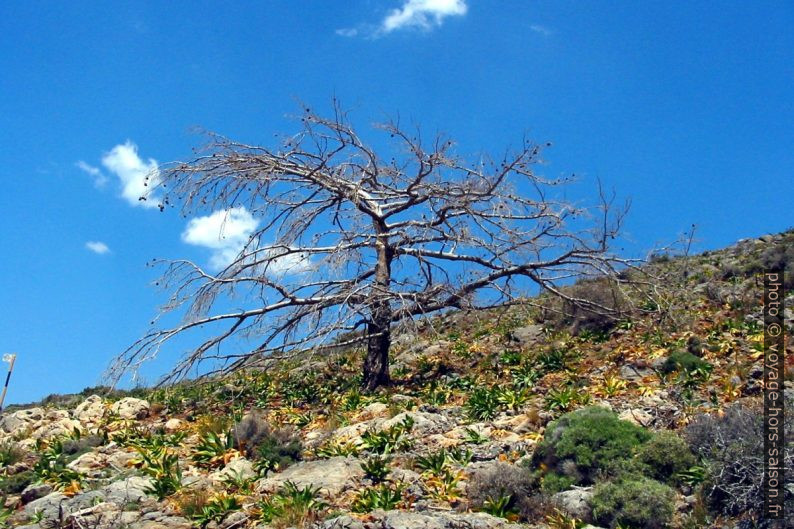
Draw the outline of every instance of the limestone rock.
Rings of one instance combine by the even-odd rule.
[[[276,490],[289,480],[299,487],[310,485],[320,488],[320,492],[329,497],[336,497],[340,494],[355,487],[358,481],[363,478],[364,474],[357,459],[350,457],[337,456],[329,459],[296,463],[279,473],[260,481],[258,487],[259,492],[272,492]]]
[[[543,340],[544,336],[543,326],[536,324],[515,328],[510,333],[510,338],[515,341],[518,342],[521,347],[527,347],[538,343]]]
[[[47,484],[37,484],[33,483],[24,489],[21,494],[21,500],[23,504],[27,504],[45,496],[53,492],[53,487]]]
[[[631,422],[642,427],[649,427],[654,421],[654,417],[648,412],[639,408],[622,411],[619,415],[619,419]]]
[[[150,405],[148,401],[131,397],[127,397],[120,400],[113,404],[111,408],[112,412],[117,414],[123,419],[128,419],[128,420],[145,418],[149,413]]]
[[[573,489],[560,492],[553,495],[552,500],[558,507],[570,515],[584,521],[589,521],[592,516],[592,510],[590,506],[590,501],[593,495],[592,487],[574,487]]]
[[[106,411],[105,401],[98,395],[92,395],[76,407],[73,411],[72,415],[74,418],[82,423],[89,424],[94,424],[101,420]]]

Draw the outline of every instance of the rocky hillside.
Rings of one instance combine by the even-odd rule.
[[[0,487],[5,501],[0,526],[37,528],[242,528],[246,527],[356,529],[455,529],[619,527],[626,528],[772,527],[757,518],[761,502],[761,444],[759,404],[762,374],[759,271],[773,264],[788,266],[790,284],[794,274],[794,231],[691,257],[656,256],[644,270],[657,284],[653,296],[613,299],[627,307],[618,321],[587,315],[564,317],[531,304],[496,311],[446,314],[398,336],[393,348],[393,385],[372,396],[358,392],[361,352],[347,351],[330,356],[278,362],[264,370],[159,389],[49,397],[42,404],[8,410],[0,417]],[[794,363],[789,339],[785,392],[790,403],[788,468],[793,469]],[[577,294],[604,300],[598,282],[575,285]],[[794,499],[794,472],[788,472],[787,500]],[[786,313],[789,332],[793,332],[791,311]],[[791,509],[785,527],[794,527]]]

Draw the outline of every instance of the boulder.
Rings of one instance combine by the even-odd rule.
[[[328,459],[296,463],[279,473],[260,481],[257,488],[261,492],[274,492],[289,480],[301,488],[309,485],[320,488],[320,492],[328,497],[335,498],[344,492],[357,486],[358,481],[363,478],[364,474],[357,459],[350,457],[337,456]]]
[[[503,529],[520,526],[510,524],[507,520],[484,513],[455,513],[450,511],[432,512],[414,512],[393,510],[382,513],[372,513],[373,518],[380,519],[376,526],[383,529],[455,529],[463,527],[470,529]]]
[[[624,411],[619,414],[619,419],[631,422],[642,427],[649,427],[654,421],[654,416],[648,412],[639,408],[634,409],[629,409]]]
[[[44,418],[45,412],[42,408],[29,408],[31,409],[20,410],[5,416],[0,419],[0,430],[6,433],[18,433],[23,429],[28,427],[40,421]]]
[[[408,417],[413,421],[413,426],[411,433],[418,437],[441,433],[451,430],[455,425],[450,419],[441,414],[417,411],[418,412],[404,412],[399,414],[392,418],[382,422],[378,428],[380,430],[384,430],[401,423]]]
[[[106,406],[104,400],[99,395],[92,395],[82,402],[73,410],[72,415],[75,419],[85,424],[95,424],[102,419],[106,411]]]
[[[569,515],[584,521],[589,521],[592,517],[592,510],[590,506],[590,501],[593,495],[592,487],[575,487],[572,489],[557,493],[552,496],[552,502]]]
[[[218,482],[230,477],[237,477],[245,479],[255,478],[258,474],[254,469],[252,462],[245,458],[240,457],[230,461],[223,469],[210,475],[210,480]]]
[[[150,408],[149,402],[145,400],[129,397],[120,400],[113,404],[111,408],[112,412],[116,414],[121,418],[131,420],[144,418],[148,416]]]
[[[33,483],[24,489],[21,494],[21,500],[23,504],[27,504],[45,496],[53,492],[53,487],[47,484],[37,484]]]
[[[541,342],[545,338],[543,326],[536,324],[513,329],[510,333],[510,338],[515,341],[522,347],[527,347]]]
[[[49,410],[40,421],[30,424],[32,431],[29,438],[36,439],[48,439],[54,437],[67,436],[72,434],[75,430],[83,432],[83,425],[78,421],[72,419],[68,411],[64,410]]]
[[[178,431],[182,428],[184,424],[183,421],[177,418],[173,418],[166,421],[164,425],[165,431],[171,433]]]

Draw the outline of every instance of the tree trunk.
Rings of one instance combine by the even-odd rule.
[[[364,363],[362,386],[365,391],[370,392],[380,386],[386,385],[390,384],[389,363],[390,333],[390,318],[376,318],[381,321],[378,321],[374,317],[367,327],[367,331],[369,335],[367,353]]]
[[[368,340],[367,345],[367,355],[364,362],[363,371],[362,387],[364,391],[370,392],[380,386],[390,384],[389,366],[390,330],[392,315],[392,310],[388,297],[388,292],[391,276],[391,263],[393,256],[393,251],[388,244],[388,235],[382,231],[382,226],[375,225],[379,234],[377,242],[377,260],[374,283],[370,303],[370,320],[367,325]]]

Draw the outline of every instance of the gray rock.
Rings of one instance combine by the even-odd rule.
[[[413,420],[413,426],[411,433],[416,436],[424,436],[441,433],[451,430],[455,425],[450,419],[443,415],[436,413],[413,411],[401,413],[390,419],[382,422],[378,429],[385,430],[402,422],[408,417]]]
[[[45,520],[59,520],[62,509],[62,504],[69,498],[60,492],[53,492],[45,496],[27,504],[24,509],[25,514],[31,519],[38,514]]]
[[[537,324],[515,328],[510,333],[510,338],[514,341],[518,342],[520,346],[524,347],[536,344],[544,340],[544,331],[542,326]]]
[[[589,521],[592,517],[592,510],[590,506],[590,501],[593,495],[592,487],[581,488],[583,487],[574,487],[573,489],[560,492],[553,495],[552,500],[558,507],[566,512],[570,515],[584,521]]]
[[[421,512],[389,511],[382,514],[378,512],[373,513],[373,517],[380,520],[378,527],[384,529],[456,529],[462,527],[469,529],[503,529],[517,526],[508,522],[502,518],[495,517],[485,513],[465,513],[461,514],[450,512]]]
[[[626,364],[620,367],[620,373],[621,377],[627,380],[632,381],[638,381],[646,377],[654,374],[654,370],[650,368],[644,367],[635,366],[630,364]]]
[[[47,484],[31,484],[22,491],[21,496],[21,500],[23,505],[44,497],[53,492],[53,487]]]
[[[642,409],[637,408],[623,411],[619,415],[619,419],[627,421],[643,427],[649,427],[654,421],[654,416],[648,412]]]
[[[127,397],[120,400],[113,404],[111,408],[111,412],[118,414],[123,419],[128,419],[128,420],[145,418],[149,413],[150,405],[148,401],[131,397]]]
[[[301,462],[291,466],[279,473],[260,481],[257,488],[261,492],[273,492],[289,480],[299,487],[304,487],[309,485],[320,488],[320,492],[329,497],[337,497],[342,493],[355,487],[364,475],[357,458],[337,456],[324,460]]]
[[[321,529],[364,529],[364,524],[359,520],[348,515],[344,515],[320,522],[317,526]]]
[[[20,410],[5,416],[0,419],[0,430],[9,433],[19,432],[22,429],[29,426],[33,423],[40,421],[44,418],[45,411],[41,408],[29,408],[31,409]]]
[[[76,419],[83,423],[94,423],[100,420],[104,416],[106,409],[104,401],[99,395],[92,395],[76,407],[73,411],[72,416]]]

